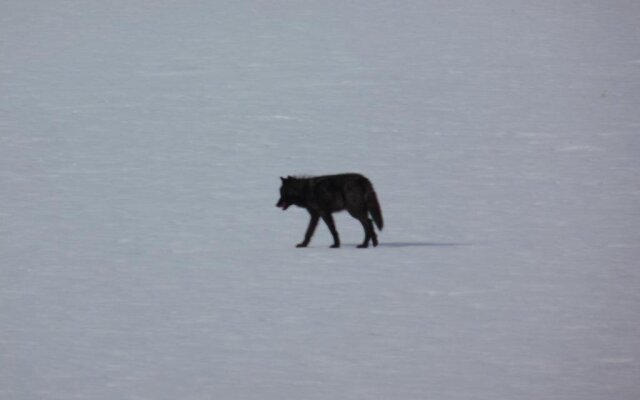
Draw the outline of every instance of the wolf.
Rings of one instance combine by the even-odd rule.
[[[363,242],[357,248],[367,248],[370,241],[377,247],[378,241],[373,222],[381,231],[383,227],[383,217],[376,193],[369,179],[358,173],[341,174],[310,177],[302,177],[288,176],[287,178],[281,177],[280,198],[275,205],[284,211],[292,204],[306,209],[310,215],[310,221],[303,240],[295,247],[306,247],[310,242],[320,217],[325,222],[331,233],[334,242],[331,248],[340,248],[340,239],[331,213],[346,210],[362,224],[365,236]]]

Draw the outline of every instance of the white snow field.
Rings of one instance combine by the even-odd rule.
[[[639,399],[640,390],[640,2],[635,0],[473,1],[449,0],[286,1],[0,0],[0,398],[11,400],[379,399],[390,400]],[[321,223],[309,249],[296,249],[309,219],[304,209],[277,210],[279,175],[351,172],[365,173],[377,188],[386,223],[377,248],[355,249],[363,234],[359,223],[344,213],[335,217],[344,247],[330,250],[330,233]]]

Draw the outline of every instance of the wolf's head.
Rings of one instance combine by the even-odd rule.
[[[280,188],[280,198],[275,206],[285,210],[292,205],[302,205],[304,200],[304,192],[305,180],[290,176],[286,178],[281,177],[282,184]]]

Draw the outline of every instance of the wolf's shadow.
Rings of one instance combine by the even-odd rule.
[[[471,244],[469,243],[442,242],[441,242],[381,242],[377,247],[399,248],[412,247],[444,247],[467,246]],[[358,244],[350,244],[346,246],[356,247]]]
[[[442,242],[382,242],[377,246],[382,247],[400,248],[405,247],[443,247],[466,246],[470,244],[466,243]]]

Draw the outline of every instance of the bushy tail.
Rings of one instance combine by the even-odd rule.
[[[380,205],[378,201],[376,193],[371,184],[369,183],[366,194],[366,205],[368,210],[371,215],[374,222],[380,231],[383,227],[383,219],[381,210]]]

